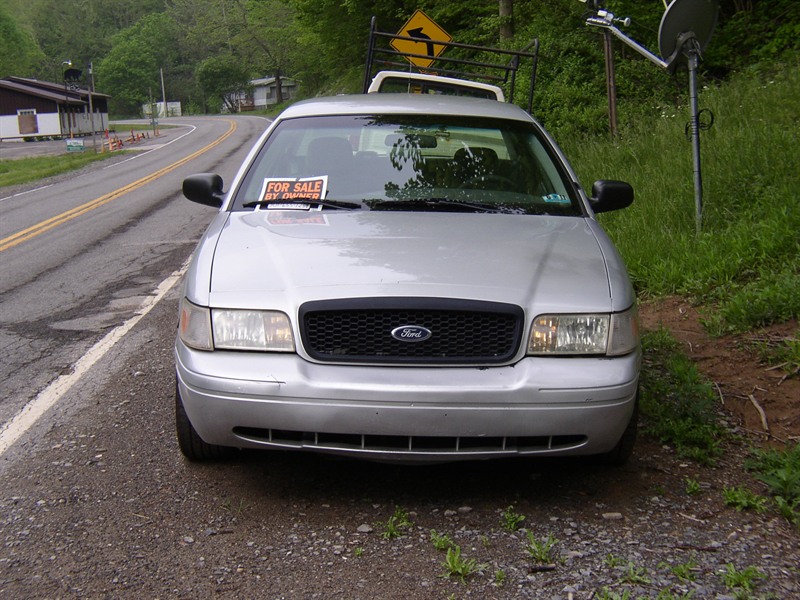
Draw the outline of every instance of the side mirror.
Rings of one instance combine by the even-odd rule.
[[[200,204],[217,208],[221,207],[224,199],[223,184],[223,178],[217,174],[209,173],[202,173],[189,176],[183,181],[182,188],[183,195],[189,200]]]
[[[626,182],[611,180],[597,180],[592,187],[592,195],[590,199],[590,205],[595,213],[606,212],[625,208],[631,205],[634,199],[634,192],[632,186]]]

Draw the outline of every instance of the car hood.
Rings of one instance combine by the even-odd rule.
[[[210,284],[208,304],[214,307],[276,309],[294,313],[302,302],[322,299],[391,296],[412,296],[471,299],[513,303],[538,312],[564,312],[611,311],[614,273],[625,271],[620,265],[607,265],[608,253],[615,264],[619,259],[595,222],[588,218],[511,215],[381,211],[277,211],[231,212],[206,242],[214,244],[213,259],[209,257]],[[626,279],[617,285],[630,287]]]

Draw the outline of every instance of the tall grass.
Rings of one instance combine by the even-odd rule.
[[[635,124],[626,127],[616,139],[561,140],[587,190],[595,179],[623,179],[633,184],[637,196],[633,206],[626,210],[601,216],[601,221],[624,256],[638,292],[646,296],[677,294],[693,297],[710,307],[707,323],[716,334],[781,321],[800,315],[800,104],[800,70],[796,63],[767,75],[756,72],[740,74],[721,87],[700,90],[700,107],[710,109],[716,118],[713,128],[701,132],[701,145],[704,211],[702,232],[696,236],[692,152],[684,127],[689,119],[688,107],[630,107],[641,115]]]

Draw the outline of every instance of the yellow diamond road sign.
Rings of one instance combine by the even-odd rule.
[[[447,47],[434,42],[450,42],[453,38],[421,10],[417,10],[396,35],[413,38],[413,40],[392,39],[389,44],[397,51],[404,54],[410,54],[425,55],[425,57],[419,56],[404,56],[408,61],[421,68],[427,68],[434,62],[435,58],[443,53]]]

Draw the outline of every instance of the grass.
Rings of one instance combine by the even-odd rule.
[[[24,184],[48,177],[79,169],[93,162],[107,159],[117,154],[105,153],[95,153],[88,150],[81,153],[71,153],[54,156],[31,157],[11,160],[0,160],[0,187]]]
[[[701,375],[692,361],[679,350],[677,342],[664,328],[644,334],[642,341],[644,359],[641,377],[641,408],[643,429],[663,442],[673,445],[680,456],[695,460],[701,464],[710,465],[721,452],[720,444],[725,434],[724,429],[718,424],[715,407],[716,399],[713,388]]]
[[[724,583],[729,590],[749,593],[753,591],[758,584],[759,580],[768,578],[765,574],[758,569],[752,566],[739,570],[733,564],[728,563],[724,571],[721,575]]]
[[[734,508],[739,511],[753,510],[759,513],[767,511],[767,499],[756,494],[744,487],[725,487],[723,490],[723,496],[725,504]]]
[[[686,106],[659,116],[659,107],[645,107],[638,123],[625,128],[615,140],[564,140],[562,144],[586,189],[591,189],[591,181],[603,178],[631,181],[636,191],[636,200],[631,208],[601,216],[601,221],[625,259],[638,293],[649,296],[676,294],[691,297],[712,307],[706,319],[710,331],[717,334],[740,331],[800,316],[800,237],[800,212],[796,208],[796,190],[800,182],[797,115],[800,110],[800,69],[789,63],[768,76],[755,73],[740,74],[722,87],[701,90],[700,106],[714,111],[715,127],[701,134],[704,217],[702,232],[696,236],[691,144],[684,137],[684,125],[689,117]]]

